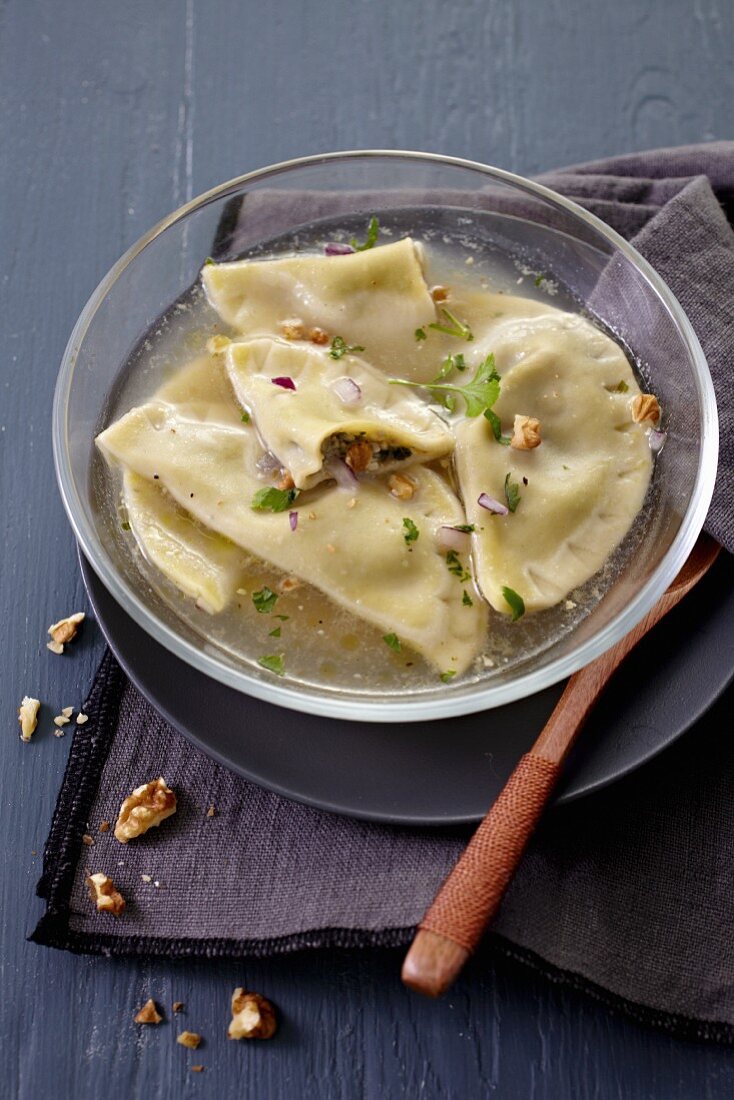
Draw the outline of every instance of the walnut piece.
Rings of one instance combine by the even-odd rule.
[[[305,336],[305,329],[303,321],[298,318],[290,318],[279,322],[279,327],[284,338],[290,340],[302,340]]]
[[[400,500],[408,500],[412,498],[415,492],[415,483],[408,477],[399,473],[393,473],[390,477],[388,481],[389,490],[392,496]]]
[[[185,1030],[178,1035],[176,1041],[179,1044],[190,1049],[197,1049],[201,1042],[201,1035]]]
[[[207,352],[212,355],[220,354],[224,353],[232,341],[226,335],[218,334],[209,338],[206,345]]]
[[[313,327],[309,333],[309,340],[316,345],[326,345],[329,341],[328,333],[318,327]]]
[[[179,1001],[175,1001],[172,1005],[172,1009],[175,1014],[181,1013],[184,1009],[184,1002]]]
[[[18,717],[21,727],[21,740],[28,743],[37,727],[38,714],[40,707],[40,700],[31,697],[24,696],[18,711]]]
[[[370,444],[364,440],[358,440],[351,444],[345,454],[345,461],[352,471],[356,473],[362,472],[367,469],[373,457],[373,450]]]
[[[279,490],[290,490],[294,488],[295,484],[291,474],[288,470],[284,470],[282,475],[276,486]]]
[[[634,397],[631,403],[632,417],[635,422],[644,422],[648,421],[655,424],[659,421],[661,412],[659,403],[655,395],[643,393]]]
[[[163,1017],[158,1011],[155,1002],[150,998],[139,1011],[134,1018],[134,1023],[145,1024],[157,1024],[161,1022]]]
[[[109,831],[110,827],[110,823],[104,819],[99,826],[99,832],[105,833]]]
[[[200,1064],[195,1064],[190,1067],[191,1072],[200,1073],[204,1071],[204,1066]]]
[[[447,287],[440,285],[436,285],[430,289],[430,294],[434,302],[438,303],[441,302],[446,301],[449,296],[449,290]]]
[[[512,448],[520,450],[532,450],[541,444],[540,421],[533,417],[518,414],[514,416],[513,434],[509,444]]]
[[[91,899],[95,902],[98,911],[111,913],[118,917],[125,907],[125,901],[121,894],[115,889],[112,879],[104,873],[100,872],[88,876],[87,883]]]
[[[273,1036],[277,1028],[277,1024],[274,1007],[268,1000],[256,993],[245,991],[241,986],[234,990],[231,1002],[232,1018],[228,1028],[228,1036],[232,1039],[267,1039]]]
[[[58,646],[63,646],[74,639],[78,631],[79,626],[85,618],[85,613],[78,612],[59,621],[48,628],[48,632],[51,636],[54,647],[52,651],[56,653],[62,653],[64,648],[58,650]],[[52,643],[47,643],[49,649]]]
[[[147,832],[152,826],[157,826],[176,811],[176,794],[168,788],[164,779],[161,777],[137,788],[122,803],[115,827],[114,834],[117,840],[124,843]]]
[[[296,576],[286,576],[278,583],[278,588],[281,594],[286,594],[299,588],[302,587],[302,583]]]

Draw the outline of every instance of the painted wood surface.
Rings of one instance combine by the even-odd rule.
[[[78,958],[29,945],[23,939],[41,911],[33,893],[42,849],[67,753],[68,739],[53,738],[51,717],[64,705],[80,705],[103,646],[91,622],[71,654],[56,658],[45,649],[45,627],[60,616],[85,606],[71,535],[56,492],[50,446],[50,404],[57,366],[73,322],[98,280],[123,251],[156,220],[188,198],[233,175],[289,156],[338,148],[376,146],[426,149],[477,158],[526,173],[610,153],[732,136],[734,7],[725,0],[455,0],[270,0],[3,0],[0,8],[0,205],[3,268],[0,298],[0,589],[3,613],[2,706],[5,742],[0,778],[0,1036],[3,1053],[0,1095],[32,1100],[42,1096],[330,1098],[617,1097],[680,1100],[734,1095],[734,1058],[726,1051],[678,1043],[611,1016],[593,1004],[508,966],[469,970],[447,1001],[429,1004],[400,988],[398,957],[388,952],[303,956],[258,963],[180,965]],[[226,1043],[228,997],[237,983],[260,990],[278,1003],[285,1019],[279,1039],[259,1045]],[[195,1056],[175,1044],[176,1026],[136,1030],[131,1014],[150,994],[168,1009],[174,999],[187,1003],[182,1024],[207,1039]],[[25,692],[45,701],[38,733],[30,746],[19,743],[14,711]],[[187,1070],[192,1061],[207,1066],[200,1076]]]

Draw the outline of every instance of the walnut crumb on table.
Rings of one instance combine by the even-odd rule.
[[[179,1044],[190,1049],[197,1049],[202,1041],[201,1035],[185,1030],[178,1035],[176,1041]]]
[[[228,1037],[235,1040],[248,1039],[267,1039],[272,1037],[277,1029],[277,1022],[273,1005],[265,998],[256,993],[245,991],[241,986],[234,990],[231,1001],[232,1019],[228,1028]]]
[[[183,1012],[184,1008],[184,1002],[179,1001],[175,1001],[172,1005],[172,1011],[176,1014]]]
[[[53,640],[47,644],[47,648],[57,654],[64,653],[64,646],[76,637],[80,625],[85,618],[85,613],[77,612],[60,620],[49,627],[47,632]]]
[[[101,912],[109,912],[118,917],[125,907],[125,901],[121,894],[117,891],[111,878],[102,872],[98,872],[87,877],[87,883],[91,899],[95,902],[97,910]]]
[[[37,727],[38,714],[40,707],[40,701],[32,697],[24,696],[18,711],[18,717],[21,727],[21,732],[20,736],[22,741],[29,742]]]
[[[124,843],[147,832],[151,827],[156,826],[176,812],[176,794],[167,787],[163,776],[137,788],[122,803],[114,830],[117,841]]]
[[[158,1024],[163,1020],[163,1016],[158,1011],[155,1002],[150,998],[134,1017],[134,1022],[140,1024]]]
[[[216,812],[214,805],[210,805],[206,812],[206,818],[213,818]]]
[[[200,1064],[190,1066],[191,1072],[201,1073],[204,1070],[204,1066]]]

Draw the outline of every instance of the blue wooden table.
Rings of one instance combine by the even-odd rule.
[[[335,1098],[614,1097],[670,1100],[734,1096],[734,1057],[727,1050],[683,1044],[608,1014],[590,1002],[506,965],[468,973],[450,997],[433,1004],[407,994],[397,981],[398,959],[389,952],[298,956],[239,965],[115,961],[75,957],[30,945],[24,939],[41,911],[33,888],[70,741],[51,736],[51,718],[64,705],[80,706],[102,651],[102,638],[92,622],[70,654],[53,657],[44,646],[49,622],[85,605],[72,539],[55,487],[50,445],[50,405],[56,370],[72,324],[95,284],[120,254],[150,225],[195,194],[244,171],[303,153],[371,146],[434,150],[482,160],[527,174],[552,166],[651,146],[732,137],[734,4],[720,0],[272,0],[4,0],[0,5],[0,204],[3,242],[0,305],[0,520],[3,534],[0,567],[3,621],[2,708],[5,737],[0,780],[2,926],[0,930],[0,1095],[14,1098],[161,1097]],[[260,1045],[227,1043],[223,1034],[231,989],[238,983],[264,992],[280,1004],[285,1020],[278,1040]],[[172,1026],[136,1030],[131,1013],[148,997],[186,1002],[185,1025],[207,1037],[200,1051],[204,1074],[190,1074]],[[30,746],[19,742],[14,711],[25,692],[45,701],[39,731]]]

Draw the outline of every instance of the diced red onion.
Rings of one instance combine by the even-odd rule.
[[[325,245],[324,252],[326,256],[334,256],[351,254],[355,251],[353,247],[347,244],[343,244],[338,242],[330,242]]]
[[[467,547],[469,536],[469,532],[460,531],[451,526],[440,526],[437,531],[437,540],[441,548],[447,550],[452,550],[456,552],[461,552]]]
[[[267,451],[256,463],[256,467],[261,474],[268,475],[281,470],[283,465],[278,458],[271,452]]]
[[[498,501],[484,492],[480,494],[477,500],[479,506],[493,514],[504,515],[510,514],[507,506]]]
[[[649,444],[651,451],[656,454],[659,453],[664,445],[667,438],[667,432],[656,429],[651,429],[648,436]]]
[[[296,389],[296,385],[293,379],[288,376],[279,376],[272,379],[272,383],[285,389],[295,391]]]
[[[342,488],[353,490],[355,485],[358,484],[358,480],[353,470],[341,459],[335,458],[326,463],[326,468],[329,474],[336,480],[338,485]]]
[[[362,397],[362,392],[361,388],[356,381],[349,377],[339,377],[332,383],[330,388],[342,403],[347,406],[353,406],[359,403]]]
[[[289,522],[291,531],[295,532],[297,528],[298,524],[298,511],[289,511]]]

